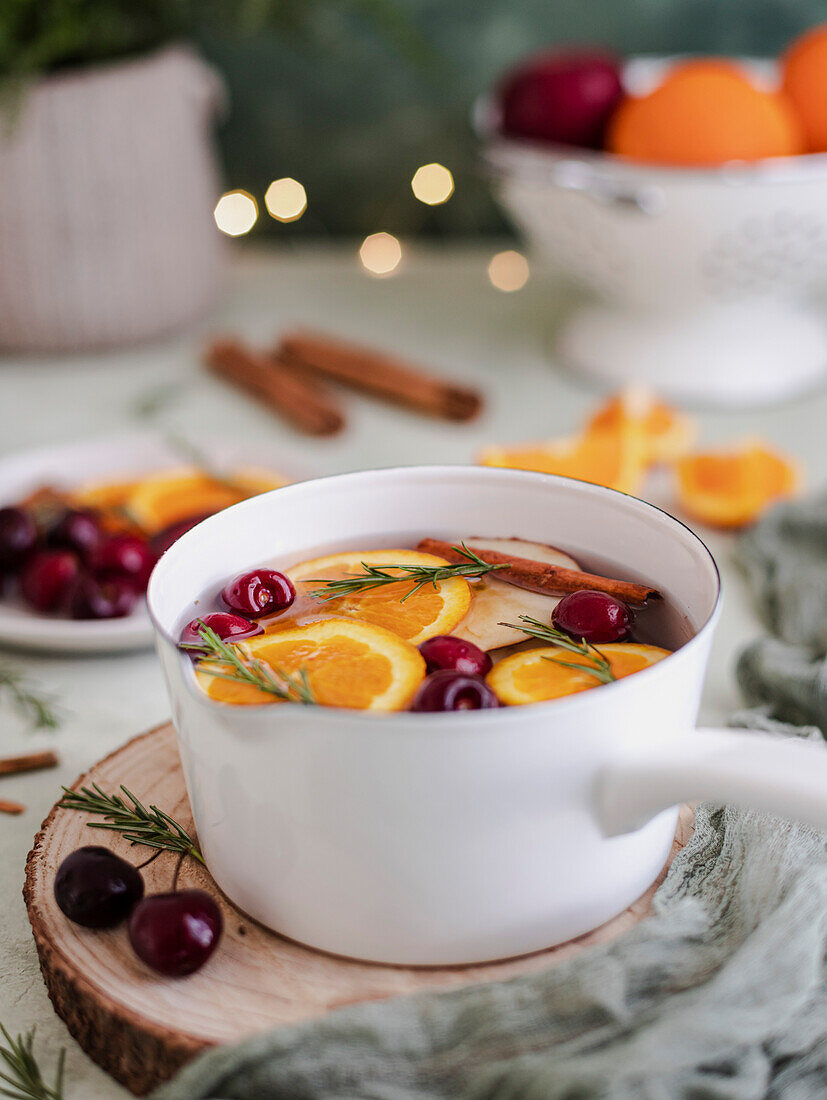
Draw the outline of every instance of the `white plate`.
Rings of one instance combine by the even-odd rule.
[[[191,465],[192,461],[158,434],[136,433],[69,444],[11,455],[0,461],[0,507],[12,504],[44,485],[72,490],[85,481],[127,479],[171,467]],[[37,614],[14,597],[0,599],[0,645],[33,651],[74,654],[119,652],[151,647],[153,640],[151,625],[143,599],[130,615],[120,619],[81,621]],[[296,472],[271,451],[253,446],[218,445],[210,443],[210,461],[216,470],[229,472],[240,467],[249,466],[271,470],[292,480],[298,480]]]

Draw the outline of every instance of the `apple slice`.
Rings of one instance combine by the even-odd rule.
[[[453,636],[469,641],[486,651],[515,644],[525,640],[527,636],[520,631],[499,625],[504,622],[514,623],[519,621],[519,615],[526,615],[550,623],[551,614],[561,597],[528,591],[497,578],[496,572],[491,572],[478,582],[472,582],[473,596],[469,610],[459,624],[452,632]],[[514,538],[497,539],[467,538],[463,542],[472,550],[490,550],[509,555],[580,570],[580,564],[569,555],[558,549],[547,545]]]

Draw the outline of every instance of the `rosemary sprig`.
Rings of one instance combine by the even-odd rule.
[[[25,1034],[13,1038],[4,1026],[0,1023],[0,1029],[6,1045],[0,1045],[0,1064],[6,1067],[7,1072],[0,1070],[0,1096],[11,1098],[11,1100],[63,1100],[65,1049],[61,1048],[58,1057],[55,1079],[52,1086],[47,1085],[33,1052],[35,1027]]]
[[[30,722],[33,729],[55,729],[59,724],[59,718],[54,706],[54,701],[50,696],[37,692],[33,689],[24,673],[10,665],[4,664],[0,666],[0,692],[6,691],[17,710]]]
[[[147,808],[123,785],[120,789],[130,802],[131,806],[118,795],[107,795],[96,783],[91,788],[85,787],[75,790],[63,787],[64,794],[58,804],[61,808],[103,816],[105,821],[87,823],[90,828],[104,829],[118,832],[133,845],[143,845],[154,849],[171,851],[191,856],[203,864],[204,859],[194,840],[185,829],[167,814],[154,805]]]
[[[616,680],[609,662],[597,647],[583,639],[578,643],[568,635],[547,624],[527,616],[519,616],[521,625],[505,623],[499,624],[516,630],[585,658],[590,663],[586,664],[571,662],[552,657],[544,658],[565,667],[585,672],[595,677],[602,683],[608,683]]]
[[[246,656],[238,646],[227,645],[214,631],[199,619],[199,632],[203,645],[185,644],[181,647],[194,652],[203,657],[202,670],[210,675],[235,682],[249,684],[282,700],[310,705],[316,703],[306,670],[302,668],[296,677],[278,668],[273,668],[260,660]]]
[[[401,597],[400,602],[404,602],[425,586],[431,583],[435,589],[439,582],[456,577],[479,578],[493,571],[508,568],[508,563],[492,564],[485,562],[462,542],[461,547],[453,546],[452,549],[466,558],[468,562],[439,566],[425,566],[421,565],[403,566],[394,564],[372,565],[362,562],[363,574],[349,574],[339,579],[312,578],[309,582],[326,586],[310,593],[311,597],[325,601],[379,588],[388,585],[408,581],[415,582],[411,590]],[[396,573],[387,573],[392,568]]]

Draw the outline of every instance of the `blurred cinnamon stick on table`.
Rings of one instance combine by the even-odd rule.
[[[24,804],[9,800],[0,799],[0,813],[15,815],[23,814],[26,808]]]
[[[370,395],[384,398],[410,409],[454,421],[467,421],[476,416],[483,406],[482,397],[477,391],[441,380],[391,354],[355,345],[317,333],[296,331],[285,335],[272,355],[274,362],[284,361],[300,371],[342,383]]]
[[[255,352],[236,339],[227,338],[215,340],[207,349],[204,362],[212,372],[258,399],[273,411],[280,414],[300,430],[313,435],[333,435],[344,427],[344,418],[323,387],[314,380],[303,377],[291,367],[280,363],[270,355]]]
[[[45,768],[56,767],[59,763],[59,759],[56,753],[50,750],[3,758],[0,758],[0,776],[24,773]]]

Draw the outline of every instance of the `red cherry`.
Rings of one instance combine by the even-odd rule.
[[[492,661],[489,655],[471,642],[449,635],[441,635],[428,639],[419,646],[419,650],[425,660],[429,672],[440,670],[451,670],[471,675],[484,676],[492,669]]]
[[[546,53],[533,57],[507,76],[500,89],[503,128],[506,133],[517,136],[582,147],[601,148],[608,119],[624,92],[617,59],[609,53],[594,48]]]
[[[594,644],[618,642],[629,636],[634,620],[633,612],[625,603],[605,593],[588,590],[581,590],[563,597],[555,608],[552,615],[552,625],[575,639]]]
[[[83,926],[96,929],[113,927],[126,918],[143,895],[144,885],[140,870],[105,847],[85,846],[70,854],[59,866],[54,883],[54,895],[59,908],[70,920]]]
[[[128,535],[115,535],[106,539],[90,554],[89,565],[95,575],[102,579],[128,579],[138,591],[145,591],[150,574],[156,562],[156,556],[146,541],[136,536]]]
[[[223,601],[233,610],[248,615],[258,616],[284,610],[292,604],[296,594],[294,586],[288,577],[277,571],[266,569],[258,569],[238,576],[225,586],[221,594]]]
[[[69,551],[59,550],[48,550],[37,553],[26,562],[20,573],[19,583],[22,596],[31,607],[40,612],[52,612],[65,605],[79,571],[79,564],[76,555]]]
[[[221,912],[215,900],[203,890],[191,889],[172,893],[152,895],[144,898],[133,910],[129,923],[129,937],[136,954],[151,968],[166,976],[181,977],[193,973],[206,963],[218,944],[222,934],[223,922]]]
[[[46,542],[50,548],[71,550],[77,553],[81,558],[85,558],[98,547],[103,538],[98,515],[87,509],[68,510],[47,533]]]
[[[205,513],[199,515],[180,520],[168,526],[153,536],[150,541],[151,548],[158,558],[181,536],[214,513]]]
[[[135,586],[130,580],[120,577],[101,580],[87,573],[81,573],[74,582],[68,600],[69,612],[72,618],[79,620],[99,620],[125,617],[131,612],[138,598],[138,593]]]
[[[218,612],[204,615],[191,621],[183,630],[180,636],[179,645],[188,646],[194,645],[198,646],[203,645],[200,630],[205,626],[213,630],[221,640],[232,639],[236,641],[263,633],[263,628],[256,623],[252,623],[247,619],[228,613]]]
[[[13,571],[19,568],[28,555],[32,553],[37,545],[38,535],[37,527],[32,517],[22,509],[15,507],[5,507],[0,510],[0,574]]]
[[[439,712],[495,708],[500,706],[498,698],[482,678],[444,669],[433,673],[427,677],[418,690],[410,709],[417,712]]]

